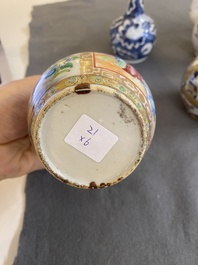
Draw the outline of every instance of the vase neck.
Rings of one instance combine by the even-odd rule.
[[[144,1],[142,0],[130,0],[129,3],[128,9],[125,14],[127,16],[135,16],[133,17],[140,15],[144,13]]]

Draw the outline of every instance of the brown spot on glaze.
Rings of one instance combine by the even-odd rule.
[[[106,186],[105,183],[101,183],[100,186],[100,188],[104,188]]]
[[[89,188],[92,189],[97,189],[98,188],[96,183],[94,181],[90,183]]]
[[[68,180],[62,179],[62,182],[66,184],[70,183],[69,182]]]
[[[133,118],[127,114],[127,112],[126,107],[122,104],[120,104],[120,110],[119,108],[118,113],[122,119],[123,119],[125,123],[128,123],[133,122]]]
[[[78,85],[75,87],[75,92],[80,95],[81,94],[87,94],[91,92],[90,85],[89,83],[82,83]]]

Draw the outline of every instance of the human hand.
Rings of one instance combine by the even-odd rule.
[[[32,92],[40,76],[33,76],[27,78],[9,83],[0,87],[0,180],[14,177],[21,176],[30,172],[44,168],[37,156],[28,136],[27,119],[27,112],[28,102]]]

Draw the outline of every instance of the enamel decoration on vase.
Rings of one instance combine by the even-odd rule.
[[[198,57],[196,57],[193,61],[187,68],[183,76],[181,87],[181,94],[184,105],[186,110],[192,118],[197,119],[198,119]]]

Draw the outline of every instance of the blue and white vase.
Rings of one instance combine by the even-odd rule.
[[[123,16],[116,19],[112,24],[110,29],[111,41],[112,48],[114,53],[125,60],[129,63],[138,63],[143,61],[147,58],[153,47],[154,43],[156,39],[156,28],[153,20],[148,16],[144,12],[144,7],[143,0],[130,0],[128,9]]]

